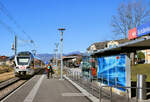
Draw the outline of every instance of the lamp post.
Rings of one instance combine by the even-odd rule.
[[[56,53],[56,70],[58,70],[57,66],[58,62],[57,58],[58,60],[57,55],[58,47],[59,43],[55,43],[56,47],[55,51]]]
[[[66,29],[64,28],[60,28],[58,29],[61,33],[61,54],[60,52],[61,56],[61,74],[60,72],[61,75],[60,80],[63,80],[63,57],[62,59],[63,55],[63,31]]]

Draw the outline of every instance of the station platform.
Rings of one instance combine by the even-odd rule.
[[[71,83],[66,80],[60,80],[56,78],[48,79],[47,80],[46,74],[42,74],[40,75],[36,75],[31,79],[15,91],[13,92],[1,101],[2,102],[90,102],[90,101],[87,97],[80,95],[80,93]]]

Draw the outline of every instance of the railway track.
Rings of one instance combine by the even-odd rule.
[[[11,93],[21,86],[30,79],[33,77],[27,78],[20,78],[16,77],[11,79],[10,79],[6,81],[0,83],[0,101],[10,94]],[[43,74],[44,70],[45,69],[42,69],[40,70],[35,74]]]
[[[4,98],[15,90],[26,82],[28,80],[23,80],[19,78],[15,77],[15,78],[10,79],[4,82],[0,83],[0,101]]]
[[[20,80],[20,79],[16,77],[2,82],[0,84],[0,90],[1,90],[10,85],[11,84],[15,83],[16,81]]]

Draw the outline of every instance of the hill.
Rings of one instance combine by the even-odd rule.
[[[37,54],[36,56],[40,58],[42,61],[47,62],[56,55],[54,54],[42,53],[44,54]]]
[[[55,54],[41,53],[43,54],[37,54],[36,56],[40,58],[42,61],[47,62],[54,57],[55,57]],[[63,54],[63,56],[76,55],[76,54],[79,55],[77,54],[81,55],[83,54],[79,51],[73,51],[75,52],[71,52],[67,54]],[[60,58],[60,54],[58,52],[58,58]]]

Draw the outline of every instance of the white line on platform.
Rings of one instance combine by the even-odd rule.
[[[28,95],[25,99],[24,102],[32,102],[36,94],[37,93],[40,86],[43,80],[44,76],[45,75],[42,75],[39,80],[35,85]]]

